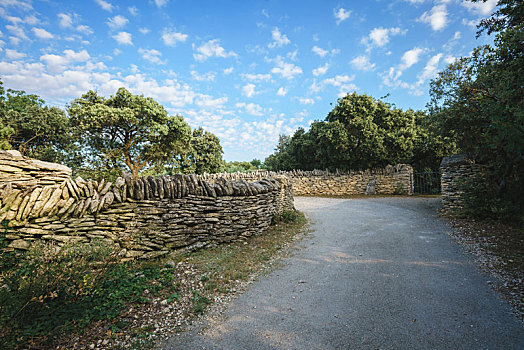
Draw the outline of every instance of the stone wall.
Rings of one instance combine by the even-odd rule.
[[[294,195],[313,196],[331,195],[334,196],[353,195],[372,194],[413,194],[412,183],[412,178],[413,170],[411,166],[404,164],[400,164],[395,166],[388,166],[382,169],[366,170],[368,171],[333,172],[317,170],[311,171],[303,171],[297,170],[289,172],[277,172],[257,171],[250,173],[217,174],[205,175],[205,178],[211,180],[216,177],[234,179],[255,180],[267,177],[274,177],[283,176],[291,181]]]
[[[441,173],[441,186],[442,210],[445,212],[452,212],[461,208],[461,196],[463,192],[459,188],[460,182],[467,178],[478,176],[482,172],[482,167],[471,160],[464,154],[459,154],[446,157],[444,157],[440,165]]]
[[[174,249],[191,248],[238,240],[264,231],[269,225],[274,214],[293,208],[293,193],[289,180],[284,176],[261,178],[249,183],[244,179],[209,178],[195,175],[182,175],[140,178],[136,182],[129,176],[117,179],[115,183],[71,178],[71,170],[63,165],[43,162],[23,157],[16,151],[0,151],[0,221],[7,224],[8,249],[28,249],[36,240],[49,240],[61,243],[72,241],[88,242],[99,239],[118,246],[125,251],[128,258],[149,258],[165,254]]]

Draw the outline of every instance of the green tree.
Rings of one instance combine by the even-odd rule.
[[[524,2],[515,0],[500,0],[496,11],[490,18],[483,20],[479,26],[478,36],[484,31],[497,34],[493,46],[486,45],[476,48],[470,56],[461,58],[442,72],[431,83],[429,110],[442,135],[455,140],[461,151],[469,153],[477,162],[487,166],[487,188],[484,204],[477,201],[478,205],[491,206],[493,217],[502,216],[497,208],[512,208],[513,215],[523,218],[524,198],[522,190],[524,186],[524,93]],[[495,197],[498,202],[495,206],[492,201]]]
[[[312,123],[310,130],[298,129],[293,136],[280,143],[275,152],[266,159],[265,164],[273,170],[282,170],[301,169],[305,170],[320,169],[336,170],[365,169],[400,163],[414,163],[421,168],[438,168],[441,157],[454,148],[452,143],[446,144],[443,138],[434,138],[434,133],[430,132],[428,120],[424,112],[398,109],[389,104],[366,95],[360,95],[353,93],[340,98],[337,104],[324,120]]]
[[[0,147],[5,149],[12,148],[19,150],[24,155],[46,161],[72,163],[75,147],[72,137],[72,128],[68,118],[60,108],[44,106],[45,102],[36,95],[10,89],[5,90],[0,80]]]
[[[219,138],[212,133],[204,130],[202,127],[193,130],[193,137],[191,143],[191,147],[195,163],[195,173],[199,174],[208,173],[217,173],[223,170],[225,163],[222,157],[223,151]]]
[[[128,167],[133,177],[137,178],[140,171],[155,164],[161,164],[169,161],[178,154],[186,153],[190,145],[191,137],[191,129],[181,116],[169,116],[164,107],[159,104],[151,98],[132,94],[124,88],[119,88],[115,95],[106,98],[99,96],[94,91],[90,91],[72,102],[68,109],[72,123],[78,127],[79,136],[90,155],[91,159],[95,161],[101,161],[109,169]]]

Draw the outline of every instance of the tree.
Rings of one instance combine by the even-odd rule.
[[[478,36],[484,31],[497,34],[493,46],[486,45],[476,48],[470,56],[461,58],[442,72],[431,83],[429,110],[435,124],[439,126],[441,135],[454,139],[457,143],[461,151],[469,153],[477,162],[487,167],[488,183],[486,202],[478,205],[486,205],[496,197],[500,204],[492,205],[494,218],[501,215],[498,209],[502,207],[513,208],[514,215],[521,216],[524,208],[524,201],[522,193],[524,186],[524,91],[524,2],[516,0],[500,0],[498,9],[490,18],[483,20],[479,26]]]
[[[119,88],[115,95],[108,98],[98,96],[96,92],[90,91],[72,102],[68,109],[72,123],[78,127],[80,138],[87,149],[91,158],[96,161],[101,161],[109,168],[122,168],[127,165],[134,178],[138,178],[139,172],[149,166],[164,163],[170,160],[175,156],[187,152],[191,139],[191,129],[181,116],[169,116],[164,108],[151,98],[132,94],[124,88]]]
[[[222,157],[223,151],[219,138],[212,133],[204,130],[202,127],[193,130],[193,137],[191,143],[192,152],[195,162],[195,173],[199,174],[208,173],[217,173],[222,171],[225,163]]]
[[[0,148],[14,148],[20,151],[24,155],[46,161],[72,163],[75,147],[72,137],[72,128],[68,118],[61,109],[54,107],[47,107],[42,99],[36,95],[10,89],[4,90],[0,80]]]
[[[264,163],[273,170],[284,170],[301,169],[305,170],[322,169],[336,170],[367,169],[393,164],[416,162],[416,166],[438,168],[441,157],[453,148],[453,143],[447,144],[441,138],[435,139],[429,129],[429,125],[425,112],[409,110],[404,111],[389,104],[366,95],[360,95],[353,93],[340,98],[337,104],[324,120],[312,123],[310,130],[298,129],[292,137],[285,139],[285,144],[281,141],[274,154],[269,156]]]

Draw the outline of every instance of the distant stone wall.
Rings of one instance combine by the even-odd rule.
[[[441,187],[442,191],[441,195],[442,201],[442,211],[451,213],[461,208],[462,207],[461,196],[463,192],[459,188],[460,182],[467,178],[478,176],[482,170],[482,166],[476,164],[464,154],[460,154],[444,157],[440,165],[441,175]]]
[[[311,171],[302,171],[298,170],[287,172],[279,172],[257,171],[249,173],[215,174],[205,176],[210,179],[217,177],[235,179],[255,180],[267,177],[283,176],[290,179],[293,189],[293,194],[300,196],[320,196],[324,195],[341,196],[345,195],[382,194],[413,194],[412,183],[412,178],[413,170],[410,165],[402,164],[394,166],[388,166],[382,169],[377,169],[362,171],[338,172],[333,172],[317,170]]]
[[[264,231],[269,225],[274,214],[293,208],[293,194],[290,182],[285,176],[267,177],[250,183],[243,179],[233,180],[217,177],[211,181],[196,175],[182,175],[141,178],[135,182],[130,176],[116,179],[115,183],[71,178],[71,170],[63,165],[43,162],[23,157],[16,151],[0,151],[0,221],[7,224],[8,249],[29,249],[33,242],[39,240],[49,240],[61,243],[72,241],[88,242],[99,239],[118,246],[125,251],[127,258],[149,258],[163,255],[174,249],[191,248],[238,240]]]

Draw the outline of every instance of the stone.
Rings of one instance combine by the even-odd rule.
[[[62,189],[58,187],[52,193],[49,199],[45,205],[43,207],[40,216],[44,216],[50,212],[58,202],[59,201],[62,194]]]
[[[31,243],[27,241],[21,239],[17,239],[9,243],[8,247],[10,248],[23,250],[27,250],[31,248]]]
[[[23,172],[23,169],[16,167],[11,166],[2,164],[0,164],[0,172],[17,173],[19,173]]]
[[[96,192],[101,192],[104,187],[105,183],[105,179],[103,177],[100,182],[96,188]]]
[[[22,201],[17,212],[16,219],[17,220],[19,221],[22,220],[23,213],[29,201],[30,197],[30,195],[24,194],[23,200]]]
[[[88,191],[87,195],[88,197],[92,197],[95,193],[95,185],[93,180],[89,180],[88,182],[87,180],[87,187]]]

